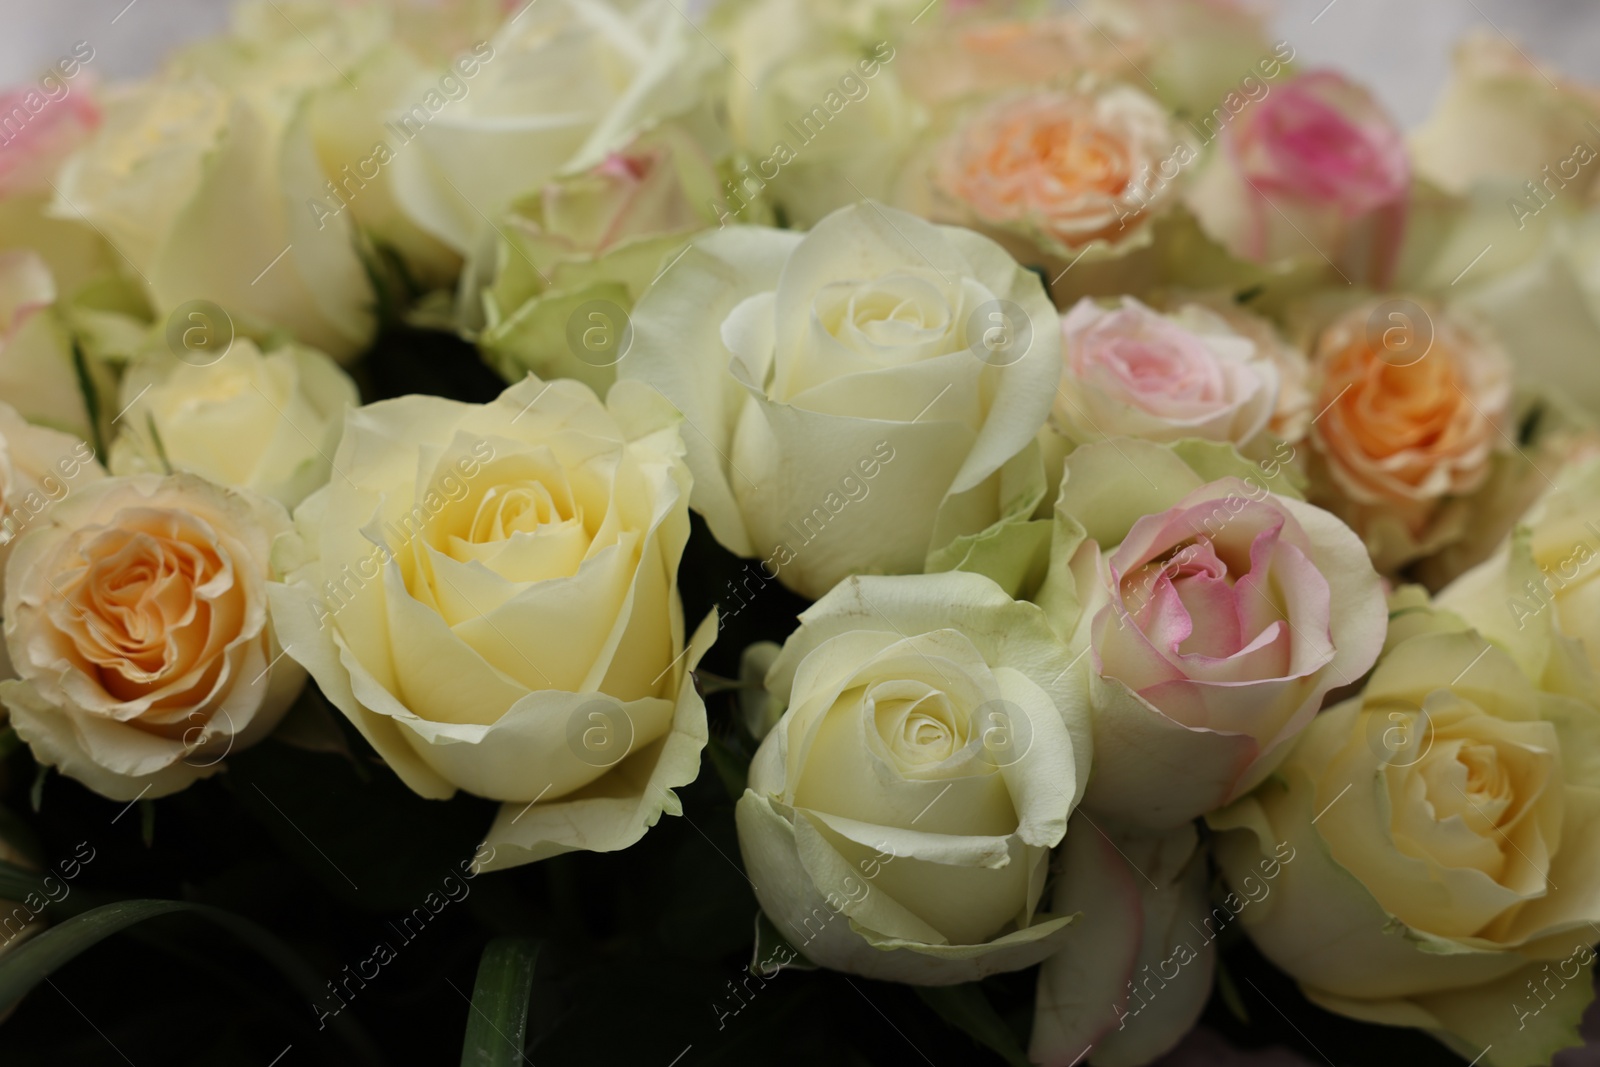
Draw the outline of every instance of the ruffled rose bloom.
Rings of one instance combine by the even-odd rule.
[[[982,575],[951,574],[849,578],[807,610],[766,675],[766,688],[785,713],[761,743],[736,812],[741,852],[763,910],[802,955],[825,966],[880,979],[930,985],[961,983],[1032,965],[1049,955],[1072,934],[1071,916],[1039,913],[1052,848],[1062,840],[1090,767],[1090,741],[1081,680],[1037,607],[1015,601]]]
[[[1494,339],[1452,313],[1404,302],[1389,310],[1385,300],[1354,308],[1322,331],[1313,354],[1314,371],[1321,381],[1310,437],[1316,457],[1313,499],[1335,511],[1363,536],[1379,569],[1388,572],[1459,537],[1467,517],[1463,498],[1486,481],[1495,452],[1509,447],[1504,427],[1512,397],[1511,367]]]
[[[1157,313],[1131,297],[1123,297],[1120,307],[1107,308],[1085,297],[1062,320],[1065,372],[1056,400],[1052,425],[1078,442],[1125,435],[1162,443],[1192,437],[1246,446],[1266,428],[1274,412],[1280,388],[1279,370],[1269,354],[1207,309],[1188,304],[1169,314]]]
[[[115,800],[171,794],[216,771],[224,757],[267,736],[305,682],[303,670],[278,659],[280,649],[269,624],[266,591],[271,540],[289,527],[288,516],[278,503],[181,475],[99,479],[72,491],[17,542],[6,567],[4,636],[18,679],[0,683],[0,699],[10,711],[12,724],[38,759]]]
[[[1366,90],[1335,72],[1317,70],[1270,87],[1270,92],[1233,117],[1185,196],[1206,231],[1236,256],[1263,264],[1292,260],[1324,264],[1328,256],[1345,271],[1384,285],[1398,253],[1410,183],[1410,167],[1401,131]]]
[[[1199,154],[1190,133],[1175,123],[1163,105],[1131,86],[1117,84],[1090,91],[1038,91],[996,99],[968,118],[943,144],[933,165],[934,211],[950,220],[1011,232],[1055,255],[1071,258],[1095,243],[1119,249],[1149,239],[1147,223],[1177,198],[1180,174]]]
[[[1057,534],[1041,603],[1073,648],[1088,647],[1097,760],[1085,804],[1131,825],[1163,829],[1191,819],[1246,792],[1270,772],[1334,687],[1358,681],[1377,657],[1385,635],[1386,610],[1379,579],[1355,535],[1328,512],[1272,491],[1256,466],[1212,455],[1209,466],[1235,463],[1239,474],[1208,482],[1173,450],[1126,438],[1083,446],[1070,454],[1056,510]]]
[[[295,530],[275,546],[286,574],[271,590],[273,615],[288,651],[409,787],[423,796],[446,799],[460,789],[507,803],[488,835],[496,866],[509,866],[572,850],[612,851],[633,845],[663,814],[681,811],[671,790],[695,779],[707,734],[705,712],[690,672],[716,633],[712,619],[687,644],[676,576],[689,533],[688,484],[676,414],[657,394],[634,383],[618,383],[604,404],[582,383],[529,377],[484,406],[419,395],[380,402],[348,413],[329,482],[295,510]]]
[[[110,467],[115,474],[184,469],[225,486],[246,489],[271,497],[291,509],[332,475],[329,456],[339,440],[345,410],[360,403],[355,384],[327,355],[301,346],[288,345],[264,354],[251,342],[239,337],[220,360],[203,366],[179,361],[164,352],[148,356],[123,377],[119,434],[110,447]]]
[[[1426,1029],[1465,1059],[1501,1067],[1549,1063],[1556,1049],[1579,1042],[1575,1026],[1589,1002],[1600,909],[1600,745],[1592,680],[1564,695],[1537,689],[1506,652],[1471,632],[1446,632],[1424,625],[1387,652],[1361,694],[1317,716],[1271,781],[1230,808],[1209,816],[1218,864],[1234,889],[1264,858],[1285,845],[1294,850],[1267,898],[1243,912],[1240,923],[1265,956],[1294,979],[1311,1002],[1329,1011],[1371,1023]]]
[[[633,316],[633,352],[619,364],[619,375],[654,384],[683,414],[695,505],[719,543],[738,555],[762,558],[766,574],[815,599],[852,573],[914,573],[960,562],[960,547],[1004,521],[1025,520],[1045,493],[1037,443],[1061,372],[1059,320],[1038,279],[987,238],[964,228],[936,226],[907,213],[866,202],[839,210],[806,232],[734,226],[701,236],[640,301]]]

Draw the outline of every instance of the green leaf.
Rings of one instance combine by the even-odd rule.
[[[1248,1011],[1238,988],[1225,961],[1219,954],[1215,969],[1215,976],[1218,992],[1222,1001],[1232,1015],[1242,1023],[1248,1025],[1250,1020]]]
[[[1030,1067],[1030,1061],[1020,1046],[1016,1037],[996,1011],[977,982],[961,985],[934,987],[916,986],[917,994],[948,1023],[962,1030],[975,1040],[998,1054],[1014,1067]]]
[[[0,900],[13,901],[24,901],[30,893],[43,893],[45,888],[42,877],[12,864],[0,861]]]
[[[156,808],[154,800],[140,800],[141,834],[141,839],[147,849],[153,847],[153,843],[155,828]]]
[[[7,726],[0,730],[0,760],[3,760],[23,744],[13,727]]]
[[[463,1067],[512,1067],[522,1062],[526,1037],[528,1009],[539,946],[532,938],[500,937],[488,943],[481,958],[472,998],[461,1062]]]
[[[301,994],[314,1002],[324,996],[324,982],[290,949],[264,928],[222,909],[180,901],[143,899],[105,904],[68,919],[32,937],[0,956],[0,1016],[14,1007],[38,984],[70,961],[108,937],[155,918],[178,913],[204,918],[223,929],[273,964]],[[329,1023],[362,1063],[376,1064],[383,1062],[379,1052],[351,1019],[332,1016]],[[14,868],[0,868],[0,878],[32,877]]]
[[[742,796],[746,786],[749,764],[749,759],[731,747],[721,739],[714,735],[709,738],[706,750],[708,756],[729,798],[736,801]]]

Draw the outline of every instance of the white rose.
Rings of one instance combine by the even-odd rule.
[[[312,94],[335,81],[366,52],[366,35],[337,23],[315,29],[316,41],[296,35],[273,43],[263,56],[227,38],[181,53],[156,77],[107,96],[103,126],[67,162],[58,180],[54,212],[93,227],[106,238],[140,282],[160,319],[191,300],[206,299],[224,308],[239,331],[259,338],[280,329],[341,359],[362,350],[373,335],[375,297],[348,217],[322,221],[306,205],[325,194],[326,177],[315,152],[308,101]]]
[[[410,788],[427,797],[447,798],[459,788],[507,803],[488,837],[501,867],[576,849],[611,851],[632,845],[665,812],[681,810],[670,789],[694,780],[707,736],[706,716],[690,671],[716,633],[709,619],[687,648],[676,580],[688,533],[688,479],[674,413],[657,395],[635,383],[619,383],[605,406],[580,382],[529,378],[486,406],[412,395],[351,411],[333,461],[334,477],[296,509],[295,532],[277,545],[287,577],[272,589],[273,614],[287,649]]]
[[[1538,690],[1508,655],[1473,632],[1429,632],[1427,626],[1389,649],[1361,694],[1318,715],[1273,778],[1233,806],[1210,816],[1217,862],[1235,891],[1275,847],[1293,850],[1268,898],[1242,913],[1241,924],[1264,955],[1294,979],[1313,1004],[1370,1023],[1427,1029],[1462,1057],[1495,1067],[1546,1065],[1557,1049],[1581,1041],[1575,1025],[1592,999],[1592,971],[1600,910],[1600,865],[1595,861],[1600,804],[1600,738],[1591,680],[1584,691],[1565,695]]]
[[[331,455],[340,438],[344,410],[360,403],[355,384],[327,356],[295,344],[264,354],[251,342],[240,337],[217,361],[201,363],[176,359],[164,352],[152,354],[128,370],[121,385],[119,432],[110,449],[110,466],[115,474],[184,469],[222,485],[252,490],[292,508],[331,477]]]
[[[1089,770],[1090,743],[1081,682],[1037,608],[1016,602],[981,575],[951,573],[939,575],[851,578],[806,611],[766,676],[767,690],[788,708],[757,751],[736,815],[746,868],[766,914],[803,955],[827,966],[876,978],[934,985],[964,982],[1037,963],[1059,946],[1073,918],[1038,913],[1052,847],[1061,841]]]
[[[0,699],[36,758],[115,800],[167,795],[215,772],[228,752],[253,744],[271,731],[304,684],[304,671],[278,659],[279,648],[269,624],[266,594],[271,539],[288,528],[288,516],[276,502],[219,487],[190,475],[98,479],[71,492],[17,541],[6,567],[4,633],[18,680],[0,683]]]
[[[654,119],[686,111],[703,102],[709,77],[723,62],[671,0],[616,4],[606,0],[551,0],[523,7],[477,55],[484,61],[467,95],[438,110],[393,160],[395,191],[402,209],[422,228],[465,256],[479,253],[512,200],[566,172],[592,166]]]
[[[1480,27],[1456,45],[1451,79],[1428,121],[1408,138],[1416,172],[1449,191],[1463,195],[1479,184],[1498,186],[1501,191],[1526,200],[1524,182],[1539,186],[1551,176],[1555,179],[1541,192],[1569,196],[1576,204],[1584,201],[1600,170],[1590,165],[1600,153],[1593,124],[1600,119],[1600,93],[1565,80],[1556,72],[1532,62],[1514,42]]]
[[[933,226],[909,214],[867,203],[839,210],[805,234],[754,227],[731,228],[701,237],[641,299],[633,315],[634,343],[618,374],[653,383],[684,413],[695,504],[719,542],[738,555],[764,557],[767,572],[814,599],[851,573],[921,572],[933,555],[1006,519],[1028,515],[1043,495],[1043,478],[1034,439],[1048,414],[1061,371],[1058,319],[1039,281],[987,238],[963,229]]]

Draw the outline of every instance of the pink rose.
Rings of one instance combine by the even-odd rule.
[[[1170,314],[1157,313],[1131,297],[1124,297],[1120,307],[1107,309],[1086,297],[1063,318],[1065,373],[1052,420],[1059,431],[1077,442],[1125,435],[1160,442],[1198,438],[1242,445],[1259,435],[1275,412],[1281,377],[1270,353],[1235,331],[1218,315],[1197,305],[1187,305]]]
[[[68,88],[66,94],[52,99],[43,95],[37,86],[25,85],[0,92],[0,198],[47,192],[62,161],[100,125],[101,110],[85,91]]]
[[[1126,438],[1081,446],[1069,455],[1057,507],[1056,547],[1041,604],[1071,629],[1069,644],[1087,648],[1096,766],[1084,804],[1130,826],[1158,829],[1176,826],[1242,795],[1270,773],[1334,688],[1357,682],[1376,659],[1385,638],[1387,615],[1381,584],[1358,537],[1329,512],[1269,490],[1264,473],[1208,481],[1168,448]]]
[[[1402,132],[1367,91],[1334,71],[1315,71],[1270,87],[1258,102],[1248,103],[1222,129],[1217,148],[1189,191],[1187,201],[1207,232],[1236,255],[1263,264],[1289,259],[1336,262],[1344,272],[1386,283],[1400,244],[1411,172]]]

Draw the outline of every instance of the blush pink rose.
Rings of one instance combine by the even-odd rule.
[[[1314,71],[1268,87],[1268,93],[1236,114],[1222,132],[1216,149],[1190,189],[1186,200],[1207,232],[1239,257],[1263,263],[1292,259],[1335,262],[1347,276],[1357,274],[1383,284],[1392,270],[1404,225],[1411,170],[1401,130],[1366,90],[1333,71]]]
[[[1167,448],[1126,438],[1082,446],[1070,455],[1057,506],[1057,552],[1046,587],[1065,588],[1056,560],[1070,557],[1072,603],[1045,597],[1047,615],[1078,608],[1069,644],[1086,647],[1096,767],[1084,804],[1130,827],[1168,830],[1252,790],[1279,763],[1333,689],[1358,682],[1375,661],[1386,635],[1387,613],[1381,583],[1359,538],[1329,512],[1233,476],[1208,482]]]
[[[51,181],[65,157],[88,137],[101,123],[101,110],[85,90],[69,87],[66,95],[51,99],[43,95],[37,86],[25,85],[0,92],[0,187],[0,198],[16,195],[37,194],[49,191]]]
[[[1086,297],[1063,318],[1065,373],[1054,410],[1053,425],[1066,436],[1078,442],[1125,435],[1160,442],[1197,438],[1243,445],[1265,430],[1274,413],[1280,386],[1280,372],[1270,354],[1252,340],[1234,331],[1220,316],[1198,305],[1185,305],[1169,315],[1156,312],[1129,296],[1116,308],[1105,308]]]

